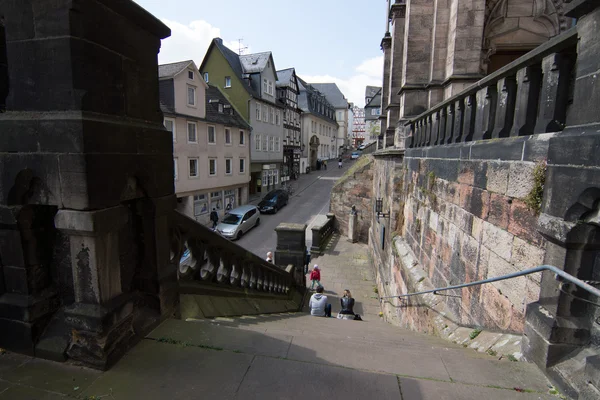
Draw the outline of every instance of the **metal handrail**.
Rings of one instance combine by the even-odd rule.
[[[439,292],[473,286],[505,280],[527,275],[534,273],[546,271],[550,271],[596,296],[600,297],[600,290],[573,276],[563,271],[556,267],[548,265],[542,265],[533,268],[510,274],[503,275],[499,277],[491,278],[474,282],[467,283],[424,291],[399,295],[379,297],[379,301],[385,299],[398,298],[400,299],[420,295],[431,293],[436,294]]]

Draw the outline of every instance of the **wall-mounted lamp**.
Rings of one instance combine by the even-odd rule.
[[[375,206],[375,210],[377,219],[378,221],[379,217],[388,218],[390,217],[390,213],[385,213],[381,210],[383,210],[383,199],[381,198],[377,198],[376,201]]]

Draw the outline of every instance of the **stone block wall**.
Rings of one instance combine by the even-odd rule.
[[[405,227],[404,237],[436,288],[494,277],[515,272],[542,264],[545,252],[545,240],[537,231],[537,213],[526,206],[525,199],[535,185],[534,172],[536,165],[543,165],[551,133],[527,138],[518,138],[495,142],[449,146],[443,149],[406,150],[404,190],[406,194],[404,210]],[[538,299],[541,277],[537,274],[475,287],[452,293],[455,297],[446,297],[445,301],[460,324],[481,326],[496,330],[516,332],[523,332],[526,305]]]
[[[372,190],[374,158],[370,155],[362,155],[350,168],[343,177],[338,180],[332,190],[330,201],[330,212],[335,214],[336,227],[342,236],[348,236],[348,228],[350,212],[353,205],[355,206],[358,213],[357,224],[357,237],[359,242],[367,243],[368,239],[368,231],[371,221],[370,219],[373,207]]]

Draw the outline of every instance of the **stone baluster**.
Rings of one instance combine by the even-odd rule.
[[[534,65],[523,68],[517,72],[517,83],[516,104],[515,108],[514,121],[510,136],[524,136],[533,134],[537,116],[537,111],[541,85],[542,71],[540,65]]]
[[[440,124],[440,119],[441,111],[439,110],[433,114],[432,119],[432,140],[431,145],[437,145],[439,144],[440,136],[439,132]]]
[[[543,76],[538,117],[537,122],[535,126],[534,133],[556,132],[564,129],[569,96],[569,87],[571,79],[571,74],[574,62],[574,54],[555,53],[545,57],[542,63]]]
[[[433,137],[432,139],[433,134],[432,127],[433,129],[432,116],[431,114],[425,117],[425,121],[426,127],[425,126],[426,137],[425,146],[430,146],[432,143]]]
[[[497,93],[496,85],[492,85],[482,89],[477,92],[477,114],[475,120],[475,125],[473,139],[474,140],[490,139],[491,137],[495,121]]]
[[[453,104],[448,104],[446,107],[446,130],[444,135],[445,139],[444,144],[453,143],[454,125],[455,105]]]
[[[416,125],[415,123],[411,123],[410,126],[410,135],[408,139],[408,148],[412,148],[416,147],[416,139],[415,141],[416,135]]]
[[[446,129],[447,117],[447,107],[443,107],[439,112],[439,116],[440,116],[439,120],[438,133],[438,139],[437,144],[440,145],[444,144],[445,140]]]
[[[513,126],[516,100],[516,76],[509,76],[499,80],[497,84],[498,99],[496,103],[495,122],[491,137],[494,138],[498,138],[509,137]]]
[[[422,122],[423,121],[419,120],[416,123],[416,128],[415,133],[416,131],[416,135],[415,139],[416,143],[415,147],[421,147],[422,145],[421,140],[422,142]]]
[[[464,107],[464,99],[460,99],[455,102],[454,115],[454,124],[452,142],[457,144],[463,140],[463,129]]]
[[[469,142],[473,140],[477,107],[476,95],[473,94],[466,97],[464,102],[465,110],[464,108],[463,131],[463,142]]]

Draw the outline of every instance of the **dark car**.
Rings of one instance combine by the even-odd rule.
[[[275,213],[281,208],[286,205],[287,205],[289,197],[287,193],[283,190],[275,190],[268,193],[258,204],[259,211],[262,213]]]

